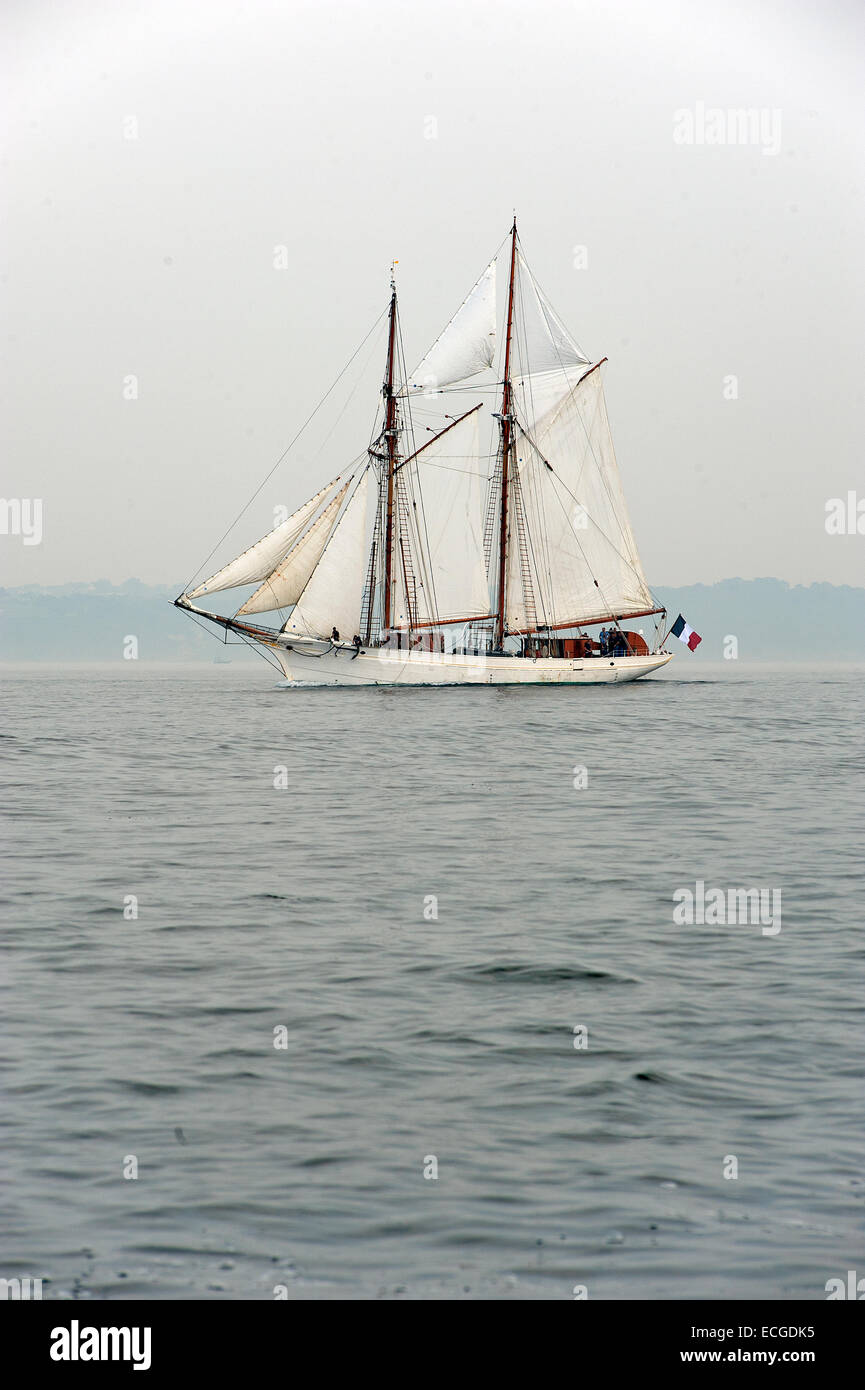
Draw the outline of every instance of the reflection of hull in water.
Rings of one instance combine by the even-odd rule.
[[[274,646],[272,650],[278,659],[289,684],[320,685],[420,685],[603,684],[629,682],[650,674],[664,666],[673,658],[667,653],[627,657],[546,658],[470,655],[382,649],[364,649],[355,657],[353,646],[322,641],[295,640],[290,647]]]

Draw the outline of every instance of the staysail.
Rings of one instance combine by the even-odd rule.
[[[191,591],[187,597],[196,598],[206,593],[212,593],[261,581],[267,578],[293,547],[318,509],[333,493],[341,481],[343,475],[339,475],[294,513],[272,531]]]
[[[440,390],[455,382],[471,377],[491,366],[495,355],[496,333],[496,264],[493,260],[487,267],[451,320],[412,374],[408,384],[401,394]]]
[[[371,469],[367,466],[355,490],[323,549],[321,557],[282,631],[307,636],[329,637],[334,626],[347,641],[358,631],[365,578],[365,548],[367,524],[367,507]]]
[[[537,626],[564,626],[652,608],[652,597],[643,572],[628,515],[609,427],[599,366],[584,373],[529,431],[518,424],[516,446],[517,472],[509,542],[506,593],[506,618],[509,631],[525,631]],[[517,531],[522,523],[531,542],[521,547]]]
[[[337,520],[338,513],[351,483],[351,478],[336,495],[311,526],[255,592],[238,610],[238,615],[266,612],[289,607],[296,604],[318,563]]]

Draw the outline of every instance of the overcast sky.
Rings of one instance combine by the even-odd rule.
[[[42,544],[0,535],[3,585],[101,579],[184,582],[206,557],[386,305],[390,259],[396,258],[407,357],[418,360],[506,234],[516,207],[525,254],[550,299],[592,359],[608,354],[606,388],[612,428],[643,565],[654,586],[771,575],[793,582],[865,583],[865,536],[826,535],[826,501],[856,488],[863,499],[863,80],[865,8],[861,3],[711,3],[471,0],[431,5],[243,0],[5,0],[3,7],[3,497],[43,498]],[[382,346],[370,339],[368,369],[329,442],[306,437],[234,532],[238,551],[270,527],[274,502],[295,506],[366,445],[375,408]],[[763,112],[763,134],[746,144],[699,144],[701,105]],[[682,110],[693,113],[693,144],[675,140],[684,129]],[[274,268],[274,247],[287,247],[289,269]],[[137,377],[138,399],[123,399],[128,377]]]

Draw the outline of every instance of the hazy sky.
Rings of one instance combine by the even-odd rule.
[[[386,305],[389,263],[396,256],[407,357],[418,360],[507,232],[515,206],[527,259],[555,307],[592,358],[608,354],[606,389],[613,433],[643,564],[653,585],[772,575],[794,582],[865,583],[865,536],[826,534],[826,499],[865,489],[863,458],[863,193],[865,6],[859,3],[622,3],[480,0],[426,4],[203,0],[5,0],[3,8],[3,497],[43,498],[42,544],[0,535],[1,584],[109,580],[186,581],[212,548]],[[368,371],[328,444],[305,439],[233,534],[238,551],[271,526],[274,502],[296,505],[366,445],[375,408],[382,347],[371,340]],[[702,108],[762,110],[765,132],[747,144],[697,143],[706,126]],[[676,111],[693,113],[694,144],[676,142]],[[274,268],[274,246],[288,248],[289,269]],[[127,377],[137,377],[138,399],[123,399]]]

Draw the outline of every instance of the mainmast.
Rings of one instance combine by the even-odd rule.
[[[514,217],[512,237],[505,345],[504,372],[501,418],[502,422],[502,455],[498,585],[498,605],[494,633],[494,649],[500,650],[503,645],[506,608],[505,596],[508,522],[509,457],[511,450],[512,435],[510,363],[517,231]]]
[[[397,438],[396,415],[397,407],[393,389],[394,381],[397,300],[393,269],[391,275],[391,298],[389,316],[389,329],[386,374],[382,391],[385,401],[385,428],[387,474],[386,483],[385,539],[383,591],[383,630],[388,633],[391,622],[394,480]]]

